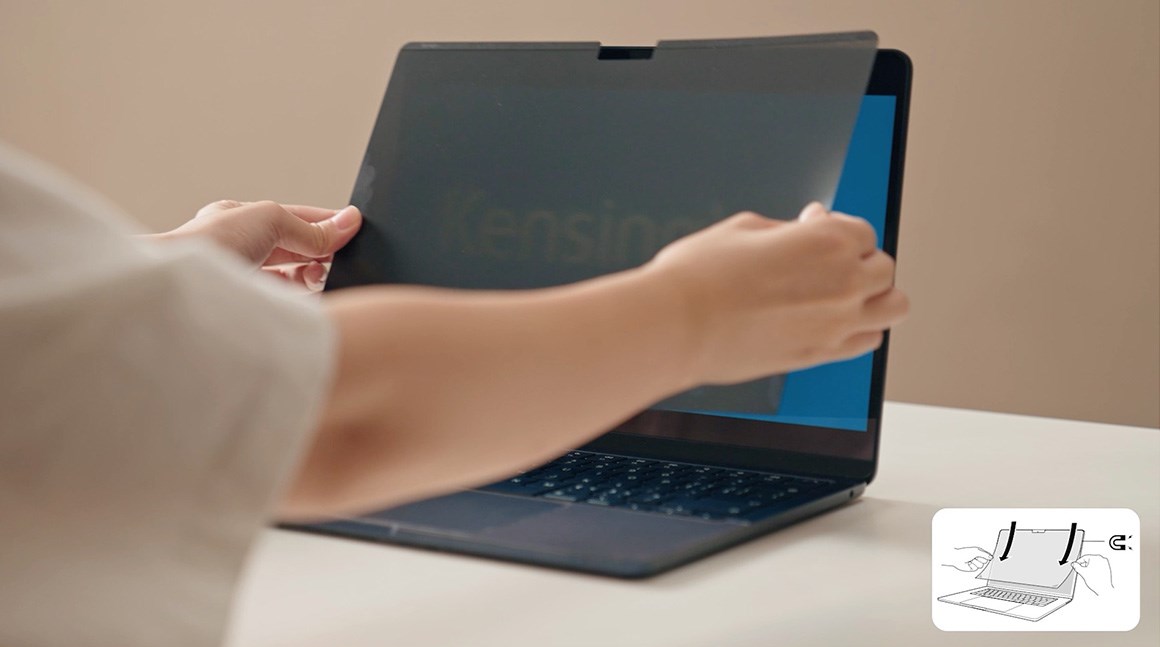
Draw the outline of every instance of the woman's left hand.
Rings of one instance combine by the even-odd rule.
[[[361,226],[362,218],[357,208],[349,206],[339,210],[297,205],[283,205],[272,201],[244,202],[221,200],[201,208],[192,220],[169,232],[150,236],[160,240],[190,237],[205,237],[233,252],[257,267],[314,291],[321,289],[333,254],[350,240]]]

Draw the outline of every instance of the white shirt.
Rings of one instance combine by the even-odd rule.
[[[95,197],[24,156],[0,145],[0,645],[209,646],[222,642],[235,584],[252,540],[265,524],[320,412],[333,367],[332,331],[318,304],[244,267],[227,253],[202,242],[160,243],[136,239],[125,220]]]

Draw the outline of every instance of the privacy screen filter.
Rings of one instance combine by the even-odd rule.
[[[706,41],[661,41],[656,47],[606,48],[597,43],[426,43],[406,45],[400,52],[351,199],[366,218],[361,232],[336,257],[326,289],[385,283],[477,289],[526,289],[564,284],[641,265],[669,242],[744,209],[790,220],[810,201],[832,202],[876,50],[876,35],[864,33]],[[662,408],[776,413],[780,396],[780,377],[729,387],[705,387],[660,403]]]
[[[1081,556],[1085,530],[1061,529],[1035,530],[1016,530],[1013,539],[1009,530],[1000,531],[988,570],[978,574],[977,578],[991,581],[1058,589],[1073,572],[1071,563]]]

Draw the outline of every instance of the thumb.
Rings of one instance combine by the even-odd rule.
[[[346,206],[329,218],[315,222],[306,221],[285,210],[275,219],[274,226],[278,239],[277,246],[291,252],[313,257],[321,257],[328,256],[344,246],[357,233],[362,221],[360,211],[355,206]]]

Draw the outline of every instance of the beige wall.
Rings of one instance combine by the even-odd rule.
[[[407,40],[600,40],[608,44],[650,44],[659,38],[722,37],[873,28],[884,46],[906,49],[915,60],[916,77],[901,238],[899,281],[913,296],[913,318],[895,335],[887,393],[891,399],[1150,426],[1160,425],[1160,176],[1158,4],[1155,0],[933,2],[715,1],[703,2],[408,1],[404,2],[47,2],[0,0],[0,137],[55,162],[108,194],[153,229],[177,225],[203,203],[221,197],[344,204],[396,51]]]

